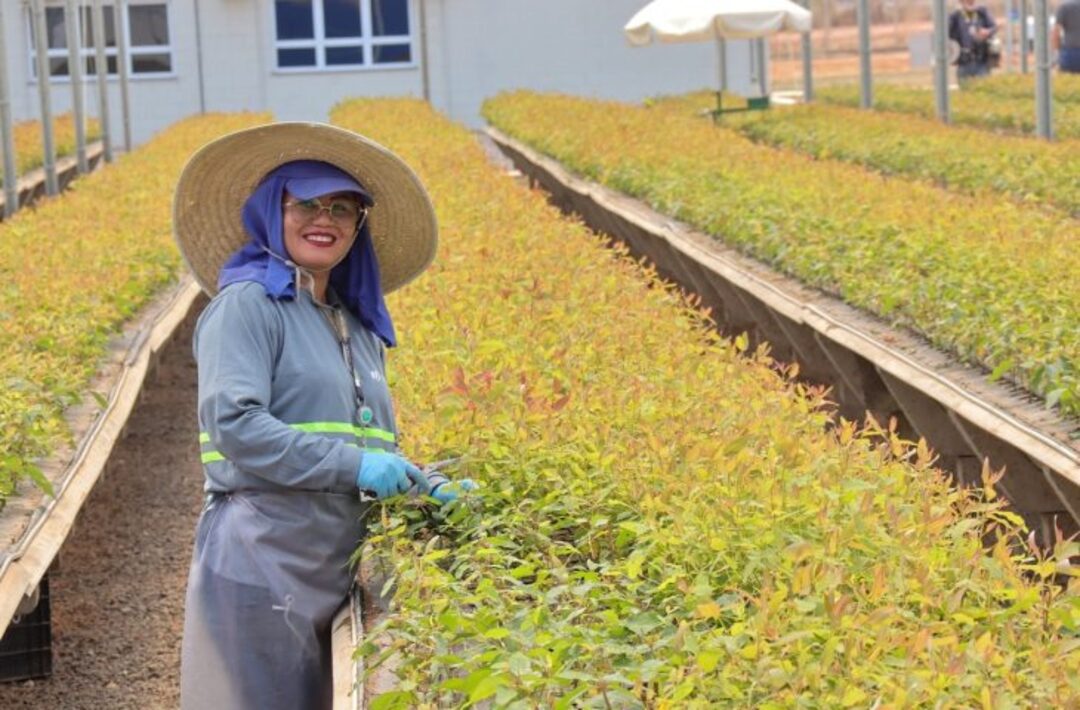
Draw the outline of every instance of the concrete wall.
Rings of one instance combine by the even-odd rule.
[[[326,71],[280,72],[275,69],[272,0],[164,0],[168,8],[170,40],[173,54],[173,76],[163,77],[131,77],[129,87],[133,141],[136,145],[177,120],[200,111],[270,111],[277,119],[326,121],[330,107],[345,97],[367,95],[422,95],[420,62],[404,67]],[[37,81],[31,78],[30,42],[26,8],[20,0],[0,0],[3,4],[4,34],[7,48],[6,67],[11,89],[12,113],[16,121],[38,119],[41,113]],[[109,79],[110,122],[114,146],[122,145],[122,119],[118,81]],[[72,110],[72,89],[69,81],[51,81],[50,86],[53,114]],[[84,83],[84,101],[88,115],[98,117],[98,89],[94,76]],[[417,0],[409,0],[414,36],[419,32]],[[202,35],[196,34],[196,6]],[[419,57],[419,44],[415,41],[415,55]]]
[[[433,104],[456,120],[477,126],[481,101],[502,90],[526,88],[634,101],[650,96],[718,85],[717,54],[715,44],[661,45],[633,48],[625,41],[621,29],[645,0],[426,0],[430,96]],[[325,71],[283,72],[275,69],[273,0],[167,0],[174,72],[172,76],[130,79],[133,133],[136,145],[179,118],[201,111],[267,110],[282,120],[325,120],[333,104],[348,96],[423,95],[420,0],[410,0],[410,26],[414,41],[413,64],[403,67]],[[22,0],[2,0],[13,113],[18,121],[39,117],[37,83],[30,80],[28,24]],[[115,79],[110,81],[110,112],[115,146],[121,144],[120,94]],[[70,83],[51,82],[54,113],[70,110]],[[97,90],[93,79],[84,87],[89,114],[97,115]],[[196,10],[201,34],[196,33]]]
[[[342,99],[351,96],[404,95],[421,96],[421,72],[417,60],[412,66],[375,69],[280,71],[275,68],[273,0],[199,0],[207,110],[270,110],[277,119],[325,121],[332,106]],[[410,0],[410,15],[416,56],[419,51],[415,38],[418,32],[416,0]]]
[[[143,142],[158,130],[198,110],[198,85],[197,81],[193,7],[191,2],[173,1],[167,3],[170,37],[173,49],[173,72],[172,76],[131,78],[129,85],[132,139],[135,145]],[[29,28],[25,5],[17,0],[2,0],[8,80],[11,92],[12,112],[15,121],[38,119],[40,115],[40,95],[37,81],[32,79]],[[114,147],[122,148],[123,128],[119,84],[115,77],[108,80],[110,122]],[[54,115],[72,111],[72,83],[64,81],[50,81],[50,96]],[[91,118],[99,115],[99,91],[95,76],[85,77],[83,89],[85,110]]]
[[[428,0],[429,45],[432,103],[455,119],[474,125],[479,123],[479,106],[485,98],[507,89],[524,88],[634,101],[660,93],[676,93],[718,85],[718,58],[715,44],[672,44],[631,47],[622,35],[622,26],[647,2],[639,0]]]

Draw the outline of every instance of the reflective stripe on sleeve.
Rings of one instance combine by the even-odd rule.
[[[372,427],[359,427],[347,422],[303,422],[290,424],[290,428],[307,433],[328,434],[346,434],[361,440],[370,438],[393,444],[396,440],[392,432]],[[211,444],[209,433],[200,431],[199,442],[201,450],[201,462],[205,464],[227,460],[220,452],[206,446]],[[356,443],[346,441],[347,445],[367,450],[380,451],[386,450],[378,447],[361,447]]]
[[[357,437],[368,437],[390,442],[394,442],[395,438],[392,432],[372,427],[359,427],[346,422],[307,422],[290,424],[290,428],[310,433],[350,433]]]

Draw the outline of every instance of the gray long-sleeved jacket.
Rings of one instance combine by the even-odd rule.
[[[357,474],[364,448],[397,451],[398,432],[385,373],[385,350],[382,342],[346,311],[354,363],[362,382],[366,404],[375,415],[367,427],[359,424],[352,380],[332,325],[310,294],[302,290],[296,300],[272,300],[258,282],[239,282],[222,289],[200,316],[195,330],[195,355],[199,364],[198,403],[201,454],[205,469],[207,491],[266,490],[305,490],[355,494]]]

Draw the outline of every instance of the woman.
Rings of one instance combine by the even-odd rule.
[[[1065,73],[1080,74],[1080,0],[1064,0],[1056,9],[1054,28],[1051,37],[1053,49],[1059,53],[1059,69]]]
[[[959,44],[960,51],[957,61],[957,72],[959,80],[988,75],[991,70],[991,41],[998,27],[985,6],[976,6],[975,0],[960,0],[961,7],[949,16],[948,37]]]
[[[440,473],[427,475],[402,455],[385,373],[385,349],[395,344],[395,332],[382,295],[416,278],[434,258],[437,236],[433,208],[417,177],[396,155],[356,134],[323,124],[279,123],[230,134],[201,148],[185,167],[174,197],[174,229],[181,251],[204,290],[215,297],[200,316],[194,337],[198,368],[198,412],[207,501],[198,524],[187,595],[181,671],[181,706],[190,709],[227,708],[294,709],[331,707],[329,625],[355,578],[347,561],[363,537],[367,498],[385,498],[414,489],[447,503],[457,494]]]

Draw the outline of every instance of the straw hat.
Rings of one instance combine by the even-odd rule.
[[[379,264],[383,293],[391,292],[417,277],[433,261],[437,244],[437,228],[433,205],[418,178],[398,156],[380,145],[353,132],[322,123],[302,122],[279,122],[234,132],[206,144],[190,158],[178,181],[173,202],[174,235],[183,256],[203,290],[212,296],[217,292],[218,275],[226,260],[250,239],[242,223],[242,207],[262,178],[279,165],[296,160],[318,160],[330,163],[356,178],[375,200],[367,221]]]

